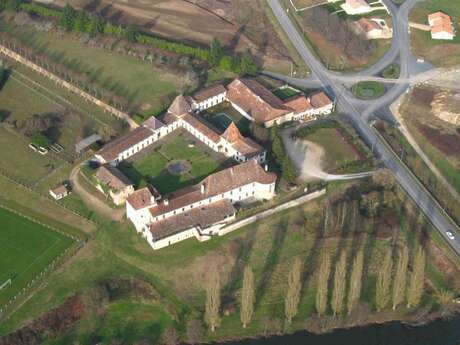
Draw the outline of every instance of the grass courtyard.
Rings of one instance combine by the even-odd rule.
[[[1,225],[0,232],[0,248],[2,252],[0,256],[0,286],[9,279],[11,279],[11,284],[5,286],[0,292],[0,306],[4,305],[10,299],[25,287],[36,276],[46,268],[55,258],[72,245],[73,241],[72,239],[31,220],[25,218],[17,214],[0,207],[0,221]]]
[[[378,98],[384,95],[386,91],[385,86],[381,83],[374,81],[362,81],[352,86],[352,91],[355,96],[361,99],[367,100],[374,99]]]
[[[151,150],[141,154],[142,156],[121,163],[118,167],[138,188],[150,184],[154,186],[160,193],[165,194],[198,182],[210,174],[218,170],[221,165],[224,161],[223,159],[217,159],[215,155],[211,155],[208,150],[204,150],[198,140],[194,138],[185,132],[179,132],[179,135],[171,135],[167,137]],[[175,162],[181,162],[187,168],[181,173],[173,173],[168,169],[168,165]]]
[[[244,136],[250,136],[250,121],[233,108],[228,101],[220,104],[206,110],[201,116],[212,125],[220,132],[224,132],[233,121]]]

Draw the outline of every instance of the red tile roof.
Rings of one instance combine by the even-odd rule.
[[[153,131],[158,129],[164,126],[164,124],[156,118],[153,116],[150,117],[150,118],[143,122],[143,126],[148,128],[152,130]]]
[[[286,106],[282,101],[266,88],[255,80],[247,79],[236,79],[228,85],[227,97],[229,101],[237,105],[254,118],[255,121],[259,123],[264,123],[292,112],[292,109]]]
[[[248,158],[257,154],[264,150],[261,146],[251,139],[243,136],[238,129],[233,121],[226,130],[221,136],[226,140],[232,144],[233,148],[244,155]]]
[[[183,114],[190,113],[192,110],[191,105],[188,99],[182,95],[178,95],[174,100],[168,109],[168,113],[178,116],[185,115]]]
[[[218,195],[251,183],[256,182],[263,184],[270,184],[276,182],[276,175],[265,171],[254,159],[210,175],[198,184],[179,190],[170,194],[167,203],[162,202],[151,208],[150,211],[153,216],[157,216],[167,212],[187,206],[199,201],[208,199],[210,197]],[[204,186],[204,193],[202,193],[202,186]]]
[[[151,191],[146,187],[143,188],[136,191],[127,198],[127,203],[128,203],[136,210],[138,210],[152,205],[153,197],[154,197]]]
[[[145,127],[138,127],[125,135],[117,139],[110,142],[103,147],[98,153],[102,157],[108,162],[115,160],[119,154],[127,150],[132,147],[136,144],[144,140],[153,135],[153,132],[149,129]]]
[[[428,17],[430,22],[432,22],[431,29],[432,33],[436,34],[437,33],[446,32],[452,35],[454,35],[455,34],[453,26],[451,17],[448,15],[444,13],[439,11],[429,15]]]
[[[97,179],[99,179],[102,183],[106,184],[110,188],[116,190],[122,190],[127,187],[133,185],[131,181],[118,169],[109,165],[102,165],[97,171],[95,175]]]
[[[222,200],[213,203],[191,209],[185,212],[151,224],[150,229],[154,240],[158,240],[172,235],[193,227],[198,226],[203,229],[221,221],[230,216],[234,215],[236,211],[230,201],[226,200]]]
[[[332,104],[332,102],[330,98],[322,91],[320,91],[311,95],[310,96],[310,102],[314,108],[321,108],[328,105]]]
[[[193,94],[192,98],[197,102],[201,102],[208,99],[218,95],[226,92],[226,88],[221,84],[217,84],[217,85],[210,86],[203,89]]]
[[[301,113],[311,109],[313,109],[313,107],[310,102],[308,98],[304,95],[297,95],[285,100],[285,104],[291,108],[297,113]]]
[[[217,144],[220,140],[220,135],[206,123],[195,116],[190,114],[185,114],[181,119],[189,124],[197,130],[202,133],[212,141]]]

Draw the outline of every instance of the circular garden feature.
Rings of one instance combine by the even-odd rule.
[[[386,90],[384,84],[374,81],[362,81],[352,86],[352,91],[355,96],[361,99],[367,100],[374,99],[378,98],[385,94]]]
[[[191,168],[191,167],[190,163],[185,160],[173,160],[167,164],[166,168],[170,174],[175,175],[182,175],[189,172]]]

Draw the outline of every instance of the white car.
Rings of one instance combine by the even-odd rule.
[[[452,232],[448,231],[447,230],[446,234],[450,240],[454,240],[455,238],[455,237]]]

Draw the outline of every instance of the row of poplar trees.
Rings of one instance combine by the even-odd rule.
[[[388,246],[377,272],[375,299],[375,305],[378,312],[390,306],[394,309],[405,303],[408,308],[415,307],[420,303],[423,293],[426,257],[424,249],[420,246],[415,249],[415,254],[411,262],[411,269],[409,273],[409,250],[406,244],[402,244],[397,250]],[[329,306],[333,315],[351,314],[359,304],[362,289],[364,266],[364,251],[361,247],[357,252],[353,260],[350,272],[348,274],[347,252],[342,249],[333,272],[330,253],[325,252],[321,254],[317,275],[316,301],[315,302],[317,314],[321,316],[328,314]],[[287,323],[291,323],[293,318],[297,316],[303,282],[304,267],[300,258],[296,257],[291,266],[287,279],[287,287],[284,302],[285,319]],[[210,275],[206,290],[207,295],[205,313],[205,321],[212,332],[220,325],[221,292],[220,281],[217,270],[213,270]],[[242,290],[240,296],[240,319],[244,328],[252,321],[256,297],[253,272],[250,266],[246,266],[244,270]]]

